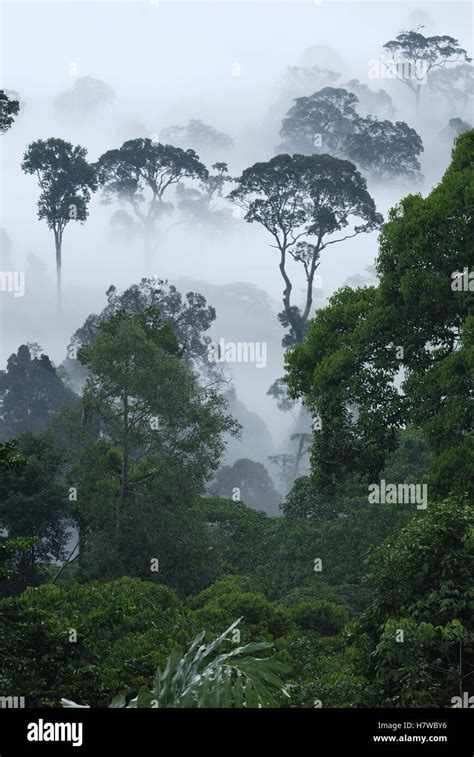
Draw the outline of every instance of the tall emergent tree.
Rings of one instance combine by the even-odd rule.
[[[14,116],[18,115],[20,107],[19,101],[11,98],[4,90],[0,90],[0,134],[4,133],[10,129],[14,121]]]
[[[216,317],[215,309],[207,303],[203,295],[192,291],[183,296],[174,286],[163,280],[143,278],[139,284],[132,285],[120,293],[115,286],[110,286],[106,292],[107,304],[100,314],[90,314],[82,326],[71,336],[71,347],[77,349],[92,343],[98,336],[100,324],[105,322],[114,314],[121,310],[130,315],[143,314],[149,307],[158,309],[163,319],[171,325],[182,353],[182,358],[186,365],[205,379],[206,383],[217,387],[221,374],[220,365],[208,361],[208,350],[212,340],[207,333]],[[74,369],[71,363],[66,363],[66,370]]]
[[[50,138],[46,140],[41,139],[31,143],[25,153],[22,165],[24,173],[36,175],[41,192],[38,202],[38,218],[46,220],[48,226],[54,233],[56,260],[57,284],[57,299],[59,309],[61,305],[61,278],[63,233],[68,223],[72,220],[84,223],[88,216],[88,206],[92,194],[97,188],[96,172],[94,166],[86,162],[87,150],[79,145],[75,146],[59,138]]]
[[[72,477],[78,493],[75,513],[81,526],[81,564],[91,574],[101,578],[133,573],[150,578],[150,560],[156,558],[160,563],[159,579],[178,587],[181,579],[191,565],[183,565],[189,548],[191,558],[195,550],[189,529],[193,516],[192,501],[217,465],[224,446],[221,436],[236,426],[225,410],[225,401],[211,390],[200,387],[195,376],[186,366],[171,324],[164,321],[157,309],[149,308],[142,313],[130,314],[120,310],[101,323],[95,341],[80,349],[77,356],[88,367],[89,375],[83,398],[84,407],[80,463]],[[98,440],[90,432],[89,424],[94,415],[100,418],[104,436]]]
[[[302,341],[313,302],[313,282],[322,251],[331,245],[377,228],[382,221],[382,217],[376,210],[374,201],[367,190],[366,182],[352,163],[327,155],[287,155],[283,154],[245,169],[229,197],[246,211],[245,220],[260,223],[272,236],[279,255],[279,269],[285,284],[283,295],[284,311],[278,316],[283,325],[292,329],[284,344]],[[291,302],[293,285],[288,268],[289,259],[301,264],[304,269],[306,281],[306,296],[302,311]],[[352,218],[360,220],[344,236],[334,238],[334,234],[347,228]]]
[[[388,69],[414,93],[416,100],[416,107],[417,117],[419,117],[421,88],[428,82],[433,69],[438,69],[445,66],[449,63],[472,62],[465,49],[461,48],[457,39],[446,35],[426,37],[418,30],[424,27],[419,27],[415,30],[403,31],[393,40],[389,41],[382,46],[387,53],[387,57],[384,62]]]
[[[158,222],[165,212],[169,212],[173,206],[165,201],[165,194],[169,188],[186,178],[205,180],[208,176],[207,170],[193,150],[189,149],[185,150],[171,145],[165,145],[147,138],[140,138],[126,141],[119,149],[109,150],[100,157],[97,166],[99,183],[104,188],[105,204],[110,203],[115,196],[121,203],[128,203],[142,225],[145,248],[145,267],[149,268],[154,247],[153,237],[156,233]]]

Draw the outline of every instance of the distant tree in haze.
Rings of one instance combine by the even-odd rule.
[[[14,121],[14,117],[18,115],[20,108],[20,104],[19,100],[13,99],[3,90],[0,90],[0,134],[7,132],[11,127]]]
[[[452,141],[465,131],[472,129],[472,126],[460,118],[451,118],[445,128],[441,133],[443,136],[447,137]]]
[[[358,110],[361,116],[373,115],[384,118],[392,118],[395,114],[395,109],[390,96],[385,90],[381,89],[376,91],[372,90],[366,85],[362,83],[357,79],[352,79],[340,86],[348,91],[356,95],[358,99]]]
[[[289,412],[294,418],[295,416],[294,410],[298,403],[290,398],[288,394],[288,388],[286,383],[283,378],[277,378],[271,385],[267,391],[267,395],[272,397],[276,402],[278,409],[282,412]]]
[[[284,140],[282,148],[292,151],[301,151],[307,154],[326,153],[353,161],[364,174],[382,180],[393,178],[404,180],[421,179],[418,156],[423,150],[421,139],[416,131],[403,122],[380,121],[376,116],[361,117],[358,112],[358,97],[342,88],[338,89],[328,87],[305,98],[299,98],[283,120],[280,134]]]
[[[471,62],[465,49],[461,48],[457,39],[446,35],[440,36],[425,37],[419,30],[422,26],[416,29],[402,32],[394,39],[384,44],[383,48],[386,52],[385,64],[391,72],[411,90],[415,96],[417,116],[419,116],[421,91],[424,84],[430,80],[433,69],[438,69],[452,63]]]
[[[109,223],[109,237],[110,241],[122,244],[129,244],[137,239],[141,237],[141,226],[125,209],[121,208],[111,215]]]
[[[145,250],[145,264],[148,269],[151,264],[152,253],[155,245],[154,240],[158,224],[165,213],[170,212],[173,208],[172,204],[165,201],[170,188],[186,178],[204,180],[209,176],[207,170],[193,150],[184,150],[180,148],[155,142],[148,138],[139,138],[125,142],[119,149],[109,150],[100,157],[97,163],[98,180],[104,192],[104,203],[108,204],[115,198],[122,204],[128,204],[142,225]]]
[[[100,80],[92,77],[80,77],[75,80],[73,87],[58,95],[54,100],[54,107],[57,114],[66,116],[69,118],[86,118],[95,113],[102,106],[110,104],[115,100],[115,94],[112,88]]]
[[[47,355],[43,354],[32,356],[30,347],[21,344],[16,353],[8,358],[6,370],[0,371],[0,440],[6,440],[18,436],[26,431],[37,433],[46,427],[57,412],[66,407],[71,407],[78,402],[77,396],[65,386]]]
[[[290,109],[282,122],[280,134],[283,140],[278,149],[282,151],[295,152],[306,154],[319,153],[327,153],[336,157],[343,155],[346,136],[355,131],[360,118],[356,111],[358,100],[355,95],[341,88],[326,87],[309,96],[297,98],[294,105]]]
[[[381,181],[396,179],[415,181],[421,181],[420,164],[417,156],[423,151],[422,141],[416,131],[403,122],[380,121],[376,118],[366,117],[358,132],[347,136],[345,147],[347,157],[355,163],[364,173]]]
[[[263,225],[273,239],[273,247],[278,251],[280,272],[285,284],[283,295],[284,310],[280,315],[281,324],[290,329],[292,343],[302,340],[312,307],[314,279],[322,251],[331,245],[379,227],[383,218],[376,210],[374,201],[368,192],[365,181],[352,163],[327,155],[279,155],[266,162],[258,163],[246,169],[237,181],[237,188],[231,192],[230,199],[245,209],[245,220]],[[302,311],[291,302],[293,285],[288,267],[289,259],[299,264],[304,268],[306,283],[306,295]],[[334,234],[344,229],[349,231],[336,239]],[[355,224],[351,230],[347,229],[352,218]]]
[[[159,136],[161,142],[185,149],[192,149],[199,152],[203,152],[216,149],[221,150],[228,150],[232,148],[234,144],[233,139],[228,135],[197,119],[192,119],[184,127],[179,125],[168,127],[160,131]]]
[[[183,220],[176,223],[198,223],[217,228],[224,228],[229,229],[232,223],[232,212],[230,208],[220,207],[215,201],[223,196],[223,191],[226,183],[234,180],[228,176],[228,168],[226,163],[219,162],[212,165],[213,173],[199,183],[199,188],[189,188],[182,184],[178,184],[176,188],[177,206],[183,215]]]
[[[278,513],[278,505],[282,498],[276,489],[264,465],[245,458],[236,461],[231,465],[227,465],[218,470],[213,480],[209,486],[209,494],[241,501],[248,506],[273,514]],[[236,488],[239,496],[234,496]]]
[[[21,167],[25,173],[35,175],[38,181],[40,192],[38,203],[38,218],[46,220],[48,226],[54,233],[56,261],[58,308],[61,304],[61,279],[63,234],[66,226],[72,220],[84,223],[88,216],[88,207],[92,194],[97,188],[95,167],[86,161],[87,150],[79,145],[75,146],[59,138],[33,141],[26,150]]]
[[[440,68],[432,72],[429,78],[428,84],[431,90],[445,99],[447,108],[451,114],[455,114],[461,117],[470,112],[474,95],[474,67],[468,63],[465,63],[457,66]]]

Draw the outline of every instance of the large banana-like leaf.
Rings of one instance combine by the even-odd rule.
[[[175,652],[170,654],[163,669],[157,669],[152,690],[143,689],[127,705],[123,695],[116,696],[109,707],[205,708],[257,708],[278,707],[277,693],[282,692],[288,696],[282,682],[277,674],[286,672],[289,667],[268,657],[254,657],[255,653],[269,650],[273,646],[265,642],[254,642],[216,654],[228,641],[232,632],[240,622],[240,617],[223,633],[208,644],[203,644],[205,632],[196,636],[186,653]],[[62,699],[62,707],[81,707],[70,700]]]

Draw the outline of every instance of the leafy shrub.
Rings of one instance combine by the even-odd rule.
[[[316,600],[302,602],[291,608],[290,615],[295,624],[305,631],[316,631],[325,636],[337,635],[348,620],[348,612],[347,608],[324,600]]]
[[[0,677],[0,692],[13,693],[27,696],[27,706],[57,706],[65,690],[73,696],[94,706],[102,706],[108,703],[111,694],[123,691],[131,692],[144,685],[151,683],[156,666],[163,663],[167,656],[180,645],[189,642],[193,628],[193,622],[189,612],[182,606],[173,590],[168,587],[137,579],[124,578],[105,584],[73,585],[68,591],[51,584],[29,589],[20,596],[2,601],[0,617],[0,656],[3,662]],[[72,640],[76,631],[77,641]]]
[[[275,639],[285,635],[291,626],[291,622],[288,612],[283,608],[271,602],[262,594],[249,590],[250,581],[236,576],[228,576],[216,582],[211,586],[189,600],[189,604],[195,611],[195,616],[203,626],[217,632],[229,625],[236,616],[242,616],[242,630],[246,639],[268,638]]]

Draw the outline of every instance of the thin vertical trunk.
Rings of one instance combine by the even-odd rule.
[[[292,286],[291,282],[287,274],[285,269],[286,255],[286,247],[284,243],[280,248],[281,257],[279,267],[280,271],[285,283],[285,288],[283,292],[283,302],[285,311],[289,312],[291,306],[290,301]]]
[[[310,314],[313,298],[313,286],[315,271],[317,270],[319,263],[317,262],[319,257],[319,252],[317,249],[313,257],[307,279],[307,290],[305,308],[302,315],[302,318],[305,323],[308,319]]]
[[[56,292],[57,306],[59,312],[62,308],[62,283],[61,279],[62,275],[61,267],[62,263],[61,253],[62,249],[62,232],[54,230],[55,241],[56,263]]]

